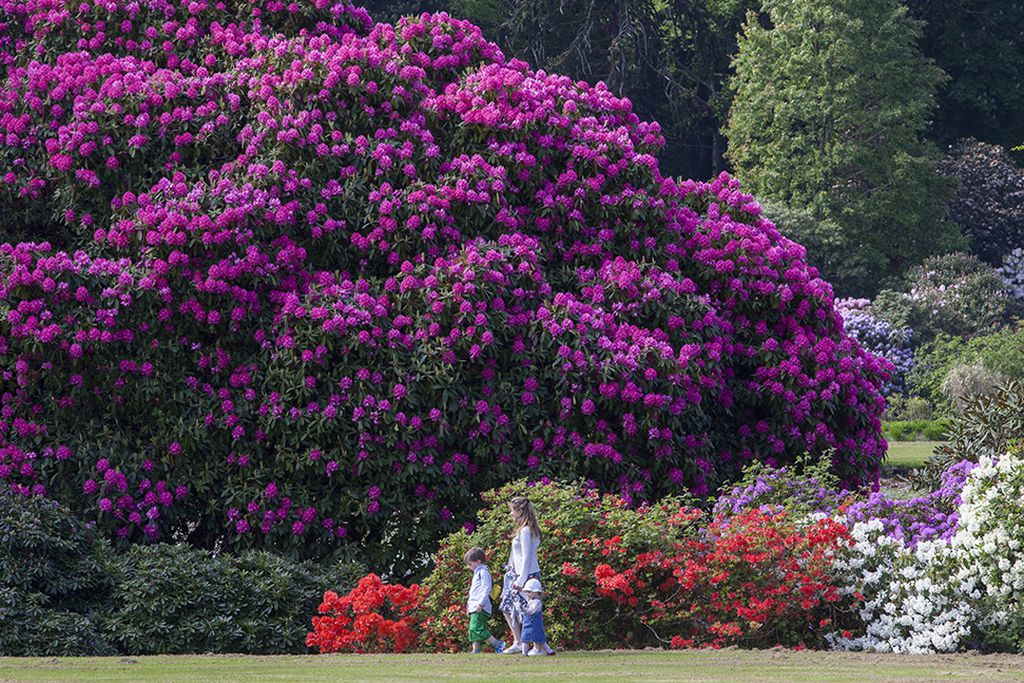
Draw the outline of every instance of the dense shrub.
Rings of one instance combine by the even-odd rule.
[[[1020,624],[1024,623],[1024,601],[1021,594],[1024,572],[1021,527],[1024,463],[1017,447],[996,456],[982,455],[977,463],[961,460],[944,472],[940,487],[926,496],[911,500],[892,500],[881,506],[884,497],[881,493],[848,508],[843,518],[856,542],[834,565],[844,580],[843,592],[848,595],[861,594],[865,598],[858,614],[860,623],[829,635],[835,647],[900,652],[947,652],[973,648],[1002,648],[1018,646],[1022,639]]]
[[[869,519],[852,525],[853,547],[834,564],[838,574],[842,577],[844,595],[863,595],[863,605],[858,613],[860,624],[830,633],[829,640],[836,649],[921,653],[958,651],[966,645],[977,616],[972,596],[977,590],[977,581],[972,577],[960,575],[956,556],[949,542],[944,540],[931,540],[909,546],[890,535],[881,520]]]
[[[240,556],[218,555],[181,545],[140,546],[116,557],[105,540],[56,501],[0,493],[0,655],[48,656],[219,652],[304,653],[308,619],[326,585],[345,590],[364,570],[354,563],[340,562],[331,568],[293,561],[265,552],[243,552]]]
[[[834,556],[830,575],[839,591],[853,611],[840,611],[833,622],[820,622],[814,633],[835,648],[919,652],[952,651],[966,647],[984,613],[978,610],[980,579],[965,572],[961,557],[953,543],[958,534],[961,510],[961,495],[976,465],[958,461],[942,473],[936,488],[924,494],[905,498],[879,491],[863,496],[837,489],[834,482],[813,467],[802,473],[783,469],[752,472],[757,478],[746,486],[737,488],[719,500],[719,506],[736,514],[751,510],[786,509],[797,519],[812,520],[825,516],[847,527],[852,541],[841,545]]]
[[[1018,651],[1024,637],[1024,525],[1024,461],[1019,443],[998,457],[982,456],[963,489],[960,511],[960,529],[953,544],[961,556],[965,575],[976,580],[983,591],[978,608],[979,617],[973,623],[985,643],[994,648],[1014,647]]]
[[[1006,329],[996,333],[971,340],[969,346],[977,350],[978,357],[985,367],[1002,374],[1011,379],[1024,379],[1024,327],[1019,326]]]
[[[116,651],[90,617],[83,613],[61,609],[59,605],[40,593],[26,593],[0,585],[0,656],[103,656],[116,654]]]
[[[93,615],[102,610],[113,583],[110,576],[112,555],[107,542],[55,501],[39,498],[33,499],[2,493],[0,497],[0,656],[53,656],[114,654],[114,649],[92,623]]]
[[[643,554],[669,550],[694,535],[700,512],[686,506],[682,500],[667,498],[651,508],[631,509],[621,497],[575,486],[551,483],[529,486],[518,481],[484,494],[489,506],[480,512],[479,522],[472,531],[461,530],[445,538],[436,554],[434,569],[422,584],[427,593],[424,602],[424,644],[430,649],[455,651],[464,647],[468,619],[464,609],[469,577],[462,557],[473,546],[484,547],[495,583],[500,583],[504,563],[508,560],[511,526],[507,502],[514,495],[528,495],[536,507],[543,535],[539,553],[542,583],[545,587],[544,618],[548,637],[560,647],[573,649],[639,646],[657,644],[651,631],[619,610],[613,601],[594,594],[594,569],[606,561],[610,552],[631,560]],[[499,637],[504,628],[498,627],[494,634]]]
[[[1016,164],[1005,148],[969,138],[956,142],[939,166],[940,172],[954,180],[958,185],[947,206],[947,217],[959,225],[964,234],[970,236],[972,252],[991,264],[997,264],[1014,249],[1024,244],[1024,170]]]
[[[908,379],[911,392],[933,404],[936,413],[942,415],[950,414],[952,407],[948,396],[942,385],[952,369],[959,365],[975,365],[979,363],[988,370],[1011,379],[1024,379],[1024,329],[1018,326],[968,340],[941,334],[917,351],[917,362]]]
[[[300,3],[113,1],[72,11],[30,0],[0,3],[0,163],[7,171],[0,189],[0,209],[9,219],[60,230],[52,244],[0,246],[0,477],[17,492],[62,499],[120,545],[164,539],[209,548],[270,548],[308,559],[355,544],[375,568],[399,575],[413,571],[423,550],[468,519],[481,492],[519,475],[585,477],[636,502],[682,491],[709,492],[753,460],[782,463],[805,451],[835,450],[835,472],[851,483],[871,481],[883,452],[879,429],[884,368],[843,333],[829,287],[806,263],[804,249],[783,237],[727,175],[705,184],[664,178],[655,162],[663,136],[609,91],[510,62],[471,25],[439,13],[374,27],[363,12],[324,0]]]
[[[966,338],[992,332],[1005,322],[1012,299],[1003,280],[995,269],[971,255],[962,252],[927,258],[922,265],[911,268],[907,273],[905,291],[884,290],[876,297],[873,304],[875,314],[895,325],[912,329],[917,342],[928,341],[941,334]]]
[[[124,654],[247,653],[251,654],[304,653],[310,614],[316,610],[325,585],[342,589],[355,580],[357,569],[347,564],[324,570],[309,562],[296,563],[264,551],[247,551],[236,558],[182,545],[158,544],[132,547],[123,557],[108,610],[100,621],[111,642]]]
[[[597,596],[610,598],[622,613],[668,638],[671,647],[740,645],[757,646],[803,646],[823,643],[824,628],[844,619],[861,601],[857,596],[842,597],[832,563],[850,541],[846,527],[826,517],[803,525],[783,511],[752,509],[731,517],[719,516],[711,520],[700,539],[668,553],[647,553],[635,558],[623,556],[613,544],[606,563],[596,566],[593,575]]]

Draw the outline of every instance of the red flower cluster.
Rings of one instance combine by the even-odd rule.
[[[306,646],[318,648],[321,653],[340,652],[368,653],[375,652],[406,652],[416,645],[419,637],[415,614],[421,603],[422,594],[418,585],[405,586],[385,583],[376,574],[368,574],[360,580],[355,588],[342,598],[332,591],[326,592],[318,611],[321,616],[312,618],[313,631],[307,635]]]
[[[673,633],[669,643],[674,647],[706,646],[715,648],[731,644],[798,646],[815,637],[815,632],[835,622],[837,614],[852,610],[855,600],[841,596],[831,573],[832,558],[850,539],[847,528],[826,518],[807,526],[800,527],[783,512],[751,510],[734,517],[717,516],[697,539],[676,543],[675,552],[644,552],[628,558],[614,538],[603,541],[602,552],[610,561],[596,566],[593,573],[596,596],[614,601],[620,610],[630,610],[635,618],[660,633]],[[563,575],[577,575],[577,568],[563,566]]]

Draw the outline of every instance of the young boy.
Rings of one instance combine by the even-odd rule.
[[[492,609],[490,597],[492,586],[492,578],[485,563],[486,559],[484,551],[478,547],[474,547],[467,552],[464,559],[468,568],[474,571],[467,606],[467,611],[469,615],[469,639],[472,645],[472,654],[479,654],[481,650],[481,642],[487,642],[499,654],[503,651],[505,643],[492,636],[487,627],[487,621]]]

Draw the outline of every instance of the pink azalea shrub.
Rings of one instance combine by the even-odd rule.
[[[583,477],[637,502],[680,491],[711,492],[754,459],[781,466],[802,452],[835,449],[834,470],[848,485],[872,482],[884,449],[879,419],[888,367],[844,334],[830,288],[806,262],[803,248],[782,236],[726,174],[707,183],[663,178],[656,163],[663,136],[605,88],[534,70],[504,56],[472,25],[440,13],[375,26],[364,11],[335,2],[108,0],[71,5],[54,0],[0,0],[0,211],[22,231],[50,241],[0,246],[0,480],[19,493],[59,498],[124,543],[176,537],[204,546],[265,547],[316,557],[357,543],[371,560],[401,572],[418,550],[469,519],[481,492],[519,476]]]

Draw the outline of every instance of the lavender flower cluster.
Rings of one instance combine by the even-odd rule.
[[[902,394],[907,391],[907,379],[915,364],[914,350],[912,346],[912,331],[907,328],[899,328],[875,316],[872,311],[870,300],[849,298],[836,300],[836,309],[842,317],[846,333],[857,341],[866,351],[886,360],[891,366],[889,379],[884,385],[882,390],[885,395]]]
[[[744,510],[763,507],[787,507],[803,514],[823,513],[830,516],[843,515],[848,525],[875,520],[880,523],[885,534],[911,548],[924,541],[940,540],[947,541],[956,534],[959,519],[960,495],[971,471],[976,467],[976,462],[960,461],[953,464],[941,474],[939,488],[922,495],[909,498],[896,498],[879,490],[865,495],[836,486],[833,479],[814,472],[798,472],[787,468],[769,469],[754,467],[753,477],[748,475],[745,485],[737,486],[717,499],[714,509],[715,514],[735,515]]]

